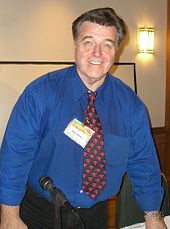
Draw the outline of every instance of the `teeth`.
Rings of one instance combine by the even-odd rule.
[[[92,61],[89,63],[96,65],[100,65],[102,63],[99,61]]]

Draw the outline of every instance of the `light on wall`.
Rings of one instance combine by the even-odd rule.
[[[139,28],[139,38],[138,36],[139,40],[138,42],[139,44],[139,53],[149,54],[153,54],[154,50],[154,28],[150,28],[144,27],[143,28]]]

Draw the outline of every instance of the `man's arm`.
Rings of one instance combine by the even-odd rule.
[[[1,205],[1,218],[0,229],[28,229],[28,227],[24,224],[20,218],[19,213],[19,206],[9,206],[2,204]]]
[[[146,229],[167,229],[167,227],[165,223],[164,222],[163,217],[161,217],[161,215],[157,217],[153,217],[148,215],[145,215],[145,217]],[[160,214],[159,211],[156,211],[154,212]]]
[[[145,211],[145,220],[147,229],[167,229],[162,216],[159,211],[161,205],[163,194],[163,189],[161,185],[161,173],[156,151],[154,143],[151,134],[149,121],[145,106],[140,101],[136,101],[134,108],[131,120],[133,120],[131,127],[131,149],[129,157],[128,168],[128,173],[133,185],[133,193],[142,209],[150,209]],[[153,209],[152,212],[148,210]]]
[[[136,200],[140,206],[144,211],[152,211],[159,210],[160,208],[163,196],[163,188],[161,185],[161,174],[160,167],[155,147],[151,133],[150,128],[148,117],[145,106],[140,101],[136,101],[134,107],[135,107],[132,111],[132,115],[131,119],[134,121],[131,124],[131,141],[129,154],[127,171],[130,179],[132,181],[133,193],[134,197],[135,195]]]

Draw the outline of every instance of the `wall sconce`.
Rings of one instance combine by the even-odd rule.
[[[149,54],[153,54],[154,50],[154,28],[150,28],[144,27],[146,28],[139,28],[139,53]]]

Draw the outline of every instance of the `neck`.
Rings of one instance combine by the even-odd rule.
[[[82,74],[81,73],[77,67],[77,71],[79,75],[79,77],[80,77],[82,81],[88,89],[94,92],[95,91],[104,83],[106,76],[107,75],[105,75],[101,77],[95,77],[97,78],[93,77],[87,77],[86,75]]]
[[[85,85],[90,91],[95,92],[104,82],[105,78],[99,81],[100,80],[92,81],[87,81],[81,78],[81,75],[80,77],[81,79]]]

